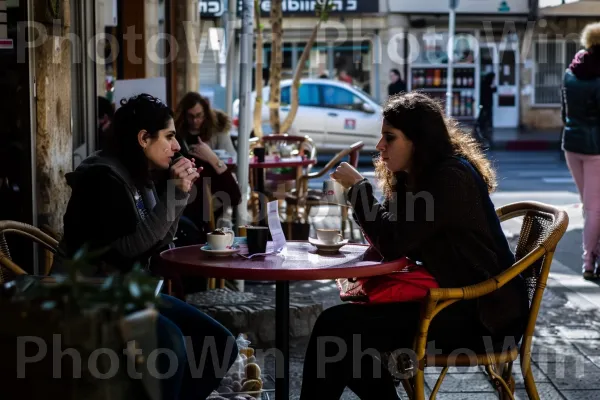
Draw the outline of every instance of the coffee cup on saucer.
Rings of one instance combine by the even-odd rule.
[[[335,229],[317,229],[316,232],[318,240],[324,244],[329,245],[334,245],[344,240],[342,235],[339,230]]]
[[[216,230],[207,234],[207,242],[211,249],[212,250],[224,250],[228,247],[232,246],[234,241],[234,233],[231,231]]]

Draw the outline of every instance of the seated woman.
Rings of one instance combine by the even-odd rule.
[[[376,164],[376,175],[383,188],[384,200],[381,204],[375,199],[371,183],[347,163],[342,163],[330,176],[349,190],[347,196],[352,205],[355,219],[374,248],[387,260],[395,260],[405,256],[421,263],[441,287],[461,287],[481,282],[502,272],[513,264],[514,257],[503,234],[489,194],[495,187],[495,174],[472,138],[459,131],[455,122],[445,119],[441,105],[423,94],[411,93],[391,97],[384,108],[381,138],[377,146],[380,156]],[[329,308],[320,315],[313,329],[305,359],[301,399],[338,399],[347,386],[362,399],[398,399],[391,375],[372,354],[412,348],[420,316],[421,302],[399,302],[380,304],[349,303]],[[528,298],[524,282],[519,277],[495,293],[475,301],[457,303],[446,308],[432,321],[428,339],[430,349],[447,352],[460,348],[480,351],[487,341],[494,344],[520,340],[528,312]]]
[[[176,118],[177,138],[182,149],[182,154],[189,158],[195,158],[199,166],[203,167],[203,176],[196,184],[198,191],[194,201],[186,208],[184,215],[194,223],[200,231],[200,236],[197,240],[204,241],[208,228],[209,215],[204,209],[205,198],[204,185],[207,184],[215,198],[213,213],[214,221],[218,221],[229,207],[236,207],[241,202],[241,194],[235,177],[214,150],[224,150],[235,158],[237,154],[233,146],[229,133],[231,126],[230,118],[221,111],[212,109],[207,99],[195,92],[189,92],[183,98],[177,107]]]
[[[185,158],[173,160],[180,147],[175,137],[175,130],[172,111],[158,99],[146,94],[141,94],[122,102],[114,116],[111,139],[108,147],[87,158],[72,172],[65,175],[72,192],[64,218],[64,233],[52,270],[53,274],[62,272],[63,259],[70,258],[85,245],[91,250],[107,249],[90,263],[96,266],[92,271],[80,271],[83,275],[100,276],[110,272],[127,272],[137,263],[147,266],[151,257],[170,246],[193,185],[200,175],[193,162]],[[221,379],[238,354],[233,335],[216,321],[186,303],[169,296],[161,295],[160,315],[157,328],[159,347],[174,350],[178,357],[177,373],[170,378],[163,380],[163,399],[203,399],[218,387]],[[205,342],[216,345],[217,352],[208,351],[204,360],[203,374],[193,378],[186,355],[194,355],[196,366],[201,362]],[[214,370],[213,366],[227,366],[224,371]],[[184,341],[184,337],[191,338],[191,349]],[[219,359],[213,359],[213,354],[217,354]]]

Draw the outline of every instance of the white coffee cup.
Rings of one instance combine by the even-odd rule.
[[[330,204],[334,204],[338,205],[347,206],[348,204],[346,198],[345,189],[341,184],[334,180],[327,180],[323,182],[323,192],[326,202]]]
[[[339,230],[335,229],[317,229],[316,231],[317,237],[322,243],[327,244],[336,244],[342,241],[343,237]]]
[[[218,233],[216,232],[212,232],[207,234],[207,240],[208,244],[212,250],[223,250],[232,245],[234,241],[234,233],[231,231],[227,231]]]

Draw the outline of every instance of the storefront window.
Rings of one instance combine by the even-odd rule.
[[[291,79],[293,76],[293,46],[289,43],[284,43],[282,50],[282,68],[281,79]],[[270,72],[270,67],[272,59],[271,52],[271,44],[265,44],[263,52],[264,58],[264,65],[267,70],[267,75],[266,80],[268,83]]]
[[[432,30],[428,30],[423,32],[417,32],[412,35],[410,39],[410,60],[417,64],[448,64],[448,50],[449,36],[448,32]],[[477,39],[471,33],[456,33],[454,43],[454,53],[455,63],[468,64],[474,63],[477,55]]]
[[[358,86],[364,90],[370,92],[370,46],[369,42],[361,43],[355,41],[334,47],[334,58],[335,78]]]

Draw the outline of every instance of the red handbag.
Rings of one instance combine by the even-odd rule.
[[[404,257],[396,261],[398,264],[398,271],[384,275],[365,278],[349,279],[337,279],[336,283],[340,292],[340,297],[342,301],[366,303],[381,303],[404,302],[414,301],[422,299],[427,295],[430,288],[438,288],[439,286],[434,277],[421,265],[417,264],[408,258]]]

